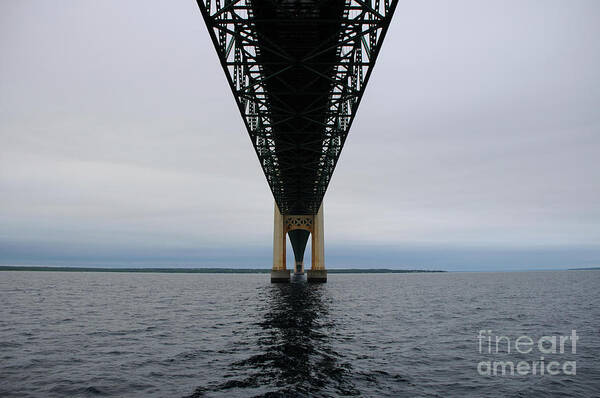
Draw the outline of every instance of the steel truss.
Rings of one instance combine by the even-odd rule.
[[[262,0],[197,0],[198,4],[270,188],[282,214],[316,214],[328,186],[359,105],[397,4],[397,0]],[[325,7],[337,7],[334,16],[324,16]],[[332,27],[325,37],[317,36],[324,26]],[[314,46],[304,36],[318,39],[318,45]],[[304,102],[294,103],[293,99],[302,97]],[[311,48],[302,48],[303,43]]]

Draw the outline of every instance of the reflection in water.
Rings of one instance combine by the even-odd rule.
[[[319,284],[307,284],[305,280],[300,279],[288,284],[274,284],[261,289],[260,293],[266,303],[264,317],[249,327],[259,328],[257,342],[259,353],[231,364],[231,371],[240,377],[209,389],[198,388],[193,396],[229,391],[239,393],[241,388],[246,391],[254,390],[256,396],[303,396],[360,395],[351,380],[351,365],[340,361],[342,356],[332,349],[329,333],[334,327],[328,313],[327,296],[327,286]]]
[[[600,271],[570,271],[518,273],[360,274],[338,274],[325,285],[269,285],[265,274],[144,274],[0,271],[0,396],[67,397],[169,397],[184,396],[225,398],[263,396],[340,396],[353,394],[368,397],[597,397],[600,383],[600,294]],[[539,349],[526,354],[496,356],[478,352],[477,331],[492,328],[514,339],[522,333],[534,338],[549,334],[567,334],[575,327],[579,337],[576,354],[566,350],[557,361],[577,360],[577,375],[483,377],[476,371],[479,361],[522,360],[529,363],[540,360]]]
[[[264,352],[239,363],[235,366],[248,366],[259,370],[259,376],[265,382],[285,389],[280,392],[293,393],[315,393],[332,387],[339,393],[351,393],[353,389],[350,380],[346,380],[345,376],[348,372],[347,366],[338,363],[339,355],[331,348],[328,333],[333,327],[328,316],[328,308],[323,296],[326,292],[326,285],[313,285],[300,281],[295,283],[272,286],[266,299],[270,303],[270,308],[260,325],[267,332],[266,336],[259,340],[259,344]],[[290,386],[295,390],[290,392]]]

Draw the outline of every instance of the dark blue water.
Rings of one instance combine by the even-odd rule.
[[[75,397],[102,396],[145,397],[357,396],[424,397],[596,397],[600,396],[600,271],[568,271],[560,272],[502,273],[387,274],[330,275],[327,285],[308,285],[304,282],[271,286],[267,275],[16,272],[0,272],[0,396]],[[492,330],[490,335],[514,338],[525,335],[537,340],[543,335],[569,336],[575,328],[578,338],[575,354],[568,342],[564,353],[545,355],[545,361],[576,362],[576,374],[480,375],[478,363],[489,360],[540,361],[540,353],[537,349],[528,354],[512,352],[487,353],[487,340],[479,352],[479,330]]]

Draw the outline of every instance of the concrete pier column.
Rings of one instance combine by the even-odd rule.
[[[307,273],[307,282],[327,282],[327,271],[325,270],[324,257],[324,225],[323,204],[321,204],[318,213],[314,216],[312,230],[312,259],[311,269]]]
[[[271,282],[290,282],[290,271],[286,269],[286,231],[284,223],[284,218],[278,208],[277,204],[275,202],[274,209],[274,222],[273,245],[273,267],[271,273]]]

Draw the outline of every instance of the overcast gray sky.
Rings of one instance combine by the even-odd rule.
[[[491,270],[600,265],[600,2],[596,0],[457,0],[449,1],[405,0],[400,3],[325,200],[326,264],[331,267],[364,266]],[[166,1],[46,1],[6,0],[0,6],[0,263],[9,264],[237,266],[270,267],[273,200],[194,0]]]

